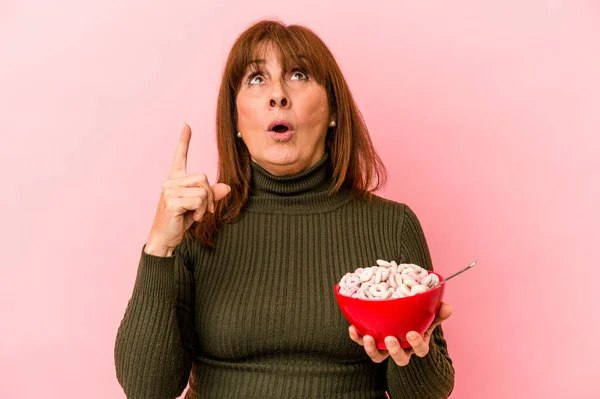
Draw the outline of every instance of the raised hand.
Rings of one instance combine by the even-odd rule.
[[[214,213],[215,203],[225,197],[231,190],[230,186],[220,183],[210,185],[205,174],[187,174],[187,157],[191,135],[191,129],[186,123],[182,131],[168,179],[162,184],[162,190],[153,224],[146,245],[145,252],[157,256],[170,256],[175,247],[181,242],[185,233],[195,221],[200,221],[207,211]]]

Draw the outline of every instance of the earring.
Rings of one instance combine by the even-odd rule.
[[[329,124],[330,127],[335,127],[336,125],[336,123],[333,119]]]
[[[240,138],[242,137],[242,133],[241,132],[237,132],[237,137]]]

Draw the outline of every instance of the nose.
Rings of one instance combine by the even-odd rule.
[[[289,108],[291,103],[289,98],[283,89],[284,88],[280,85],[275,88],[271,94],[269,102],[270,108],[274,108],[278,107],[285,108]]]
[[[280,99],[276,98],[271,98],[270,102],[270,106],[273,108],[274,108],[279,104],[280,104],[282,108],[287,108],[287,106],[289,103],[289,102],[286,97],[281,97]]]

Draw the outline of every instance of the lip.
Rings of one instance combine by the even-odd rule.
[[[283,133],[278,133],[274,131],[269,131],[269,134],[272,139],[276,142],[280,143],[284,143],[290,141],[294,135],[294,131],[290,130],[287,131]]]
[[[269,131],[273,131],[273,128],[278,125],[286,126],[288,129],[288,131],[290,131],[294,130],[293,125],[289,122],[287,120],[281,119],[283,120],[275,120],[270,123],[267,130]]]

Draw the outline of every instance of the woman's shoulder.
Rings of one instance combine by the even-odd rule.
[[[400,213],[404,213],[409,207],[405,203],[396,201],[373,193],[369,193],[363,197],[357,198],[353,202],[358,206],[365,206],[370,207],[374,209],[379,209],[394,212]]]
[[[414,223],[420,223],[419,218],[411,206],[406,203],[398,201],[375,194],[371,193],[368,195],[360,198],[356,198],[352,203],[357,207],[366,208],[370,211],[380,215],[385,218],[394,218],[401,224],[406,220],[412,221]]]

